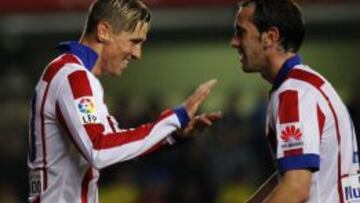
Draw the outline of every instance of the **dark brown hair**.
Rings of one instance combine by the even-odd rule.
[[[285,51],[296,52],[299,50],[302,44],[305,37],[305,30],[303,18],[299,6],[291,0],[246,0],[240,4],[240,7],[255,6],[255,12],[253,18],[253,22],[259,31],[261,33],[267,31],[271,27],[275,27],[279,30],[280,34],[280,43]]]

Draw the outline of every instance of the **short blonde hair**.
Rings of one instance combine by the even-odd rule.
[[[113,28],[115,32],[125,31],[132,32],[134,31],[138,22],[150,23],[151,19],[151,13],[147,6],[140,0],[97,0],[90,6],[84,30],[86,34],[94,32],[95,28],[99,22],[104,21],[108,22]]]

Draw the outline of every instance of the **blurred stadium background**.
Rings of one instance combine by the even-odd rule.
[[[151,120],[164,108],[179,105],[196,85],[210,78],[218,78],[220,82],[204,106],[203,110],[211,111],[221,109],[224,113],[224,119],[213,128],[190,142],[137,160],[119,164],[102,171],[100,186],[100,198],[102,203],[193,203],[230,203],[243,202],[254,190],[274,169],[264,136],[264,120],[267,95],[270,85],[266,83],[257,75],[246,75],[242,73],[237,54],[229,45],[232,34],[232,26],[236,8],[236,0],[146,0],[154,15],[151,33],[144,47],[142,60],[132,63],[121,78],[101,77],[105,91],[110,110],[119,121],[121,127],[132,127]],[[44,67],[56,54],[54,48],[59,41],[77,40],[80,36],[86,11],[92,0],[13,0],[0,2],[0,110],[1,114],[0,121],[0,203],[10,203],[25,202],[27,194],[27,174],[26,165],[27,133],[29,101],[34,87]],[[303,0],[298,2],[303,8],[308,29],[306,42],[301,51],[304,61],[327,77],[334,85],[348,105],[357,129],[360,123],[360,64],[359,60],[360,46],[360,0]]]

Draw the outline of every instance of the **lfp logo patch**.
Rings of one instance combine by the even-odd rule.
[[[84,97],[82,98],[81,98],[76,101],[77,105],[78,114],[82,123],[82,124],[97,123],[98,119],[97,113],[96,111],[94,99],[91,97]]]
[[[90,98],[83,98],[79,101],[78,105],[79,111],[84,114],[90,114],[95,113],[95,106],[93,102]]]

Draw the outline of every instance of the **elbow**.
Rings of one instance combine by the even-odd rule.
[[[92,166],[98,170],[105,168],[113,164],[131,159],[133,157],[128,157],[123,154],[123,156],[115,156],[114,154],[110,154],[101,150],[99,150],[93,149],[90,155],[89,162]]]
[[[93,160],[91,164],[92,166],[93,167],[98,170],[100,170],[104,168],[105,168],[105,166],[99,162],[94,160]]]
[[[297,185],[297,187],[294,187],[293,190],[292,195],[293,193],[294,197],[297,201],[298,202],[306,202],[310,197],[310,188],[306,187],[301,187],[301,185]]]
[[[301,200],[298,202],[306,202],[310,197],[310,191],[308,190],[301,189],[297,194],[299,200]]]
[[[102,169],[106,167],[106,165],[104,161],[101,157],[101,154],[98,152],[94,150],[93,151],[90,155],[88,159],[89,164],[93,167],[98,170]]]

